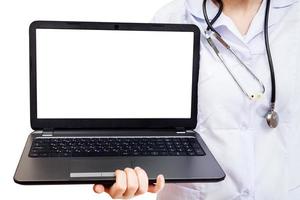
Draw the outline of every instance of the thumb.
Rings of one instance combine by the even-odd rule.
[[[155,185],[149,185],[148,190],[148,192],[155,193],[156,193],[163,189],[163,188],[165,184],[165,180],[163,175],[158,175],[157,180],[156,178],[156,183],[153,184]]]

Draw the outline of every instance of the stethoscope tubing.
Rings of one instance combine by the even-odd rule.
[[[200,24],[199,27],[200,31],[204,34],[208,43],[212,48],[217,56],[230,74],[233,79],[237,84],[243,93],[251,99],[258,99],[256,98],[252,98],[254,94],[248,94],[243,88],[239,82],[235,77],[228,66],[211,38],[210,34],[207,32],[212,32],[217,40],[227,49],[228,49],[235,58],[252,76],[260,85],[262,88],[262,94],[257,93],[257,97],[259,97],[265,92],[265,88],[263,83],[258,78],[242,61],[237,55],[233,49],[223,40],[222,36],[218,33],[212,25],[217,21],[221,14],[223,9],[223,2],[220,0],[218,1],[219,5],[219,9],[217,13],[214,18],[210,21],[207,13],[206,4],[207,0],[203,0],[202,10],[207,27],[205,31]],[[266,115],[266,121],[270,128],[276,128],[278,124],[279,120],[278,114],[275,110],[276,94],[276,82],[273,62],[270,48],[269,37],[269,23],[270,6],[271,0],[266,0],[266,5],[264,21],[264,36],[266,52],[268,60],[271,80],[271,94],[270,107]]]

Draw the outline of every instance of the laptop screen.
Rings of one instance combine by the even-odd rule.
[[[191,118],[192,86],[193,52],[194,32],[166,31],[148,31],[114,30],[44,29],[37,28],[36,33],[36,65],[37,97],[37,118],[69,118],[73,119],[112,118]]]

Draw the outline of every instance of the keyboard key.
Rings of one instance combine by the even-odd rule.
[[[155,156],[159,155],[159,152],[154,151],[156,152],[151,152],[150,155]]]

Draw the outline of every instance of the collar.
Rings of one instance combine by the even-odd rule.
[[[273,2],[271,2],[272,7],[275,8],[280,8],[287,7],[299,1],[300,0],[273,0]]]
[[[186,0],[185,2],[187,10],[193,15],[198,18],[203,19],[204,19],[203,13],[202,10],[202,4],[203,0]],[[275,9],[278,9],[290,6],[291,5],[294,3],[300,1],[298,0],[275,0],[271,1],[271,7]],[[210,19],[217,13],[218,9],[216,5],[211,2],[213,1],[209,0],[207,2],[207,11]]]
[[[252,22],[246,37],[241,36],[239,32],[233,22],[227,15],[221,14],[220,18],[215,22],[214,27],[221,33],[229,30],[229,34],[233,34],[233,37],[229,37],[232,39],[225,38],[228,44],[234,46],[239,44],[241,47],[245,47],[245,43],[250,41],[257,35],[263,31],[263,27],[264,21],[263,22],[264,15],[264,11],[266,3],[266,0],[263,0],[262,5]],[[272,14],[269,20],[269,27],[270,27],[279,22],[286,13],[288,8],[293,4],[300,0],[272,0],[271,3],[270,14]],[[202,11],[202,6],[203,0],[185,0],[185,6],[188,13],[193,16],[199,24],[198,24],[201,28],[201,24],[205,26],[204,17]],[[207,0],[207,9],[208,15],[210,19],[217,13],[218,7],[214,4],[213,4],[211,0]],[[255,26],[251,25],[255,23]]]

